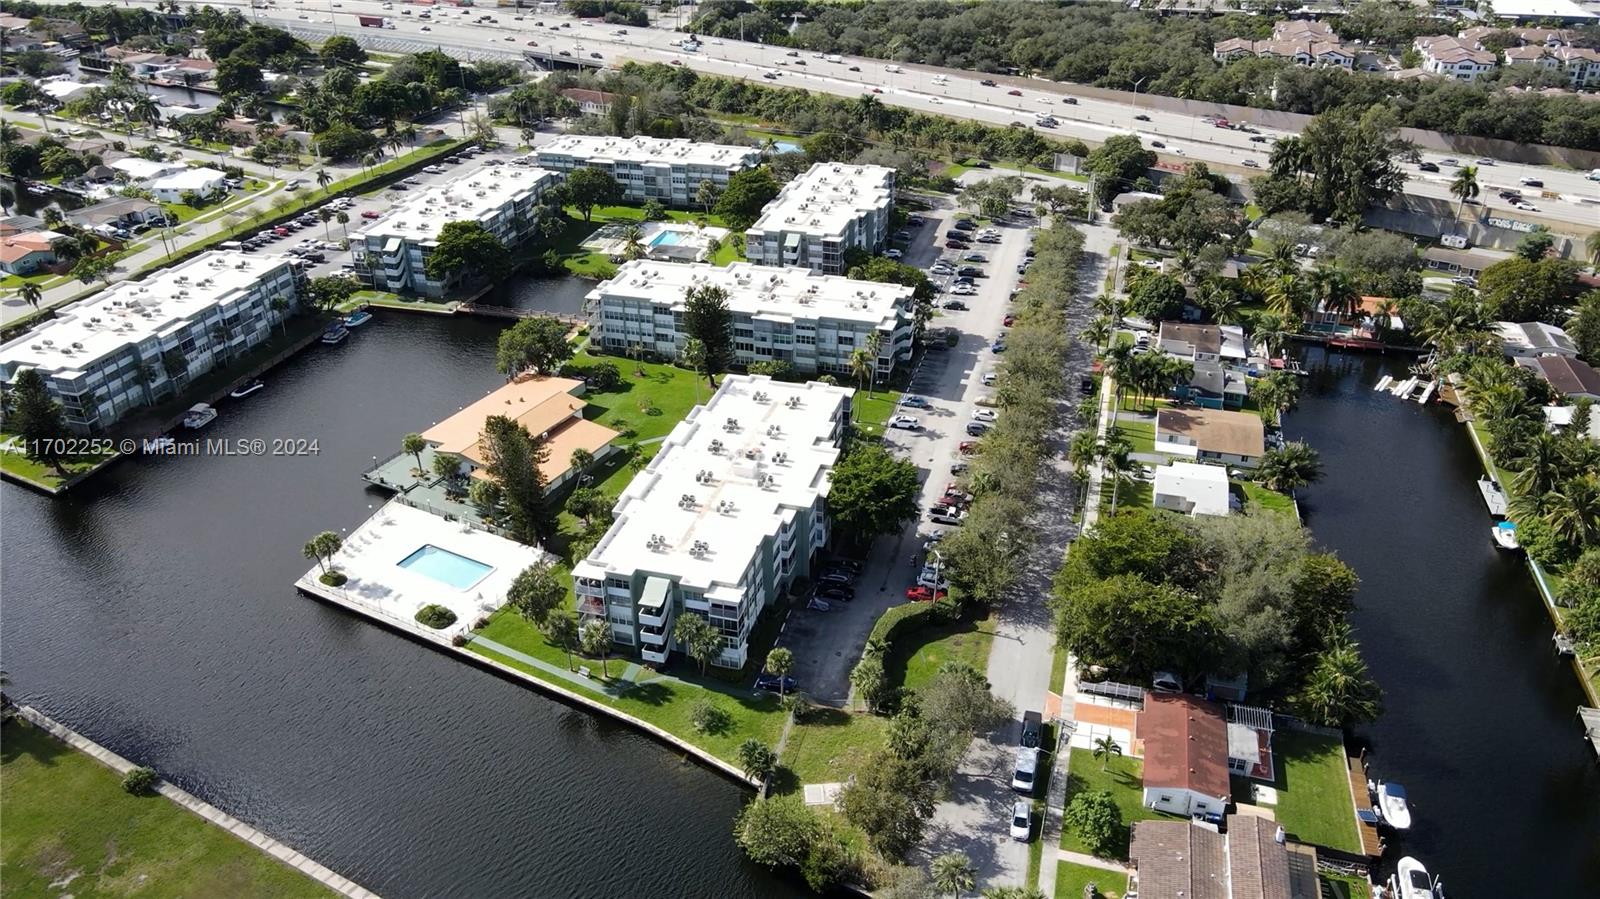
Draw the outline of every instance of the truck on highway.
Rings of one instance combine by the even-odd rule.
[[[889,64],[884,67],[886,72],[895,73],[899,73],[904,70],[898,65],[894,64]]]
[[[392,21],[385,17],[378,16],[358,15],[357,17],[359,26],[364,27],[394,29],[395,27]]]

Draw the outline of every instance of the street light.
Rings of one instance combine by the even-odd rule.
[[[1149,76],[1144,76],[1137,80],[1130,82],[1133,87],[1133,95],[1131,105],[1134,110],[1138,110],[1137,103],[1137,97],[1139,88],[1145,80],[1147,80]]]

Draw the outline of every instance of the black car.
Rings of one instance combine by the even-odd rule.
[[[1150,120],[1149,115],[1139,114],[1135,116],[1136,121],[1149,122]]]
[[[969,219],[961,219],[954,222],[954,227],[962,231],[967,231],[976,230],[978,226],[975,222]]]
[[[849,585],[852,579],[851,575],[837,570],[824,571],[816,580],[818,585],[841,585],[845,586]]]
[[[994,87],[998,85],[994,80],[988,79],[984,79],[980,81],[980,86],[990,87]]]
[[[945,237],[948,240],[966,241],[970,239],[968,234],[962,230],[951,230],[946,232]]]
[[[852,575],[858,575],[864,570],[864,566],[860,561],[852,559],[833,559],[828,562],[826,567],[830,570],[840,570],[848,573]]]
[[[981,269],[974,266],[963,266],[956,271],[959,276],[969,278],[982,277],[984,273]]]
[[[799,691],[798,682],[792,677],[786,675],[782,677],[770,674],[763,674],[757,677],[755,684],[756,689],[774,693],[793,693]]]
[[[986,424],[979,422],[969,422],[966,426],[966,432],[969,436],[980,437],[989,431],[990,427]]]
[[[851,587],[840,585],[818,587],[814,592],[814,596],[829,601],[852,602],[856,592]]]
[[[953,311],[965,311],[970,308],[963,302],[959,300],[951,300],[944,303],[942,309]]]
[[[1418,165],[1419,171],[1437,173],[1441,170],[1437,164],[1430,162],[1423,162]]]

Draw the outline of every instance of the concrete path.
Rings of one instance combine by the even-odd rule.
[[[1056,854],[1058,859],[1076,864],[1126,875],[1128,870],[1126,866],[1084,853],[1058,848]]]
[[[348,879],[262,832],[166,781],[159,781],[154,791],[297,870],[331,890],[352,899],[379,899],[378,895]],[[30,707],[18,708],[18,714],[73,748],[86,754],[118,774],[123,775],[138,766],[48,717]]]

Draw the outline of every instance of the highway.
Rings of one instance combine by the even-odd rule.
[[[486,56],[520,57],[525,50],[570,54],[573,59],[614,64],[630,61],[677,63],[707,74],[735,77],[849,97],[872,93],[885,104],[1001,125],[1017,123],[1056,137],[1098,142],[1114,134],[1135,132],[1156,148],[1164,165],[1199,160],[1235,178],[1249,177],[1267,164],[1272,141],[1287,134],[1263,127],[1256,133],[1218,128],[1200,118],[1073,95],[1069,86],[1039,79],[994,77],[995,87],[984,86],[980,74],[922,66],[891,66],[880,60],[853,57],[831,58],[748,42],[708,39],[693,53],[673,44],[685,35],[672,29],[675,20],[664,16],[656,28],[622,28],[531,10],[393,4],[388,10],[377,0],[318,0],[296,3],[274,0],[270,7],[252,9],[242,0],[211,5],[240,8],[259,19],[310,37],[337,31],[394,48],[437,46],[471,59]],[[1459,163],[1479,166],[1480,200],[1489,212],[1581,235],[1600,225],[1600,184],[1573,170],[1461,158]],[[1422,158],[1441,167],[1437,174],[1411,168],[1407,194],[1453,204],[1448,185],[1454,173],[1449,156],[1428,152]],[[1515,210],[1497,195],[1501,189],[1519,189],[1535,210]],[[387,16],[394,29],[361,28],[356,15]],[[1037,114],[1049,113],[1061,122],[1056,128],[1036,128]],[[1543,189],[1521,184],[1527,178],[1543,181]],[[492,23],[477,23],[485,14],[497,19]],[[136,5],[153,5],[155,0],[131,0]]]

